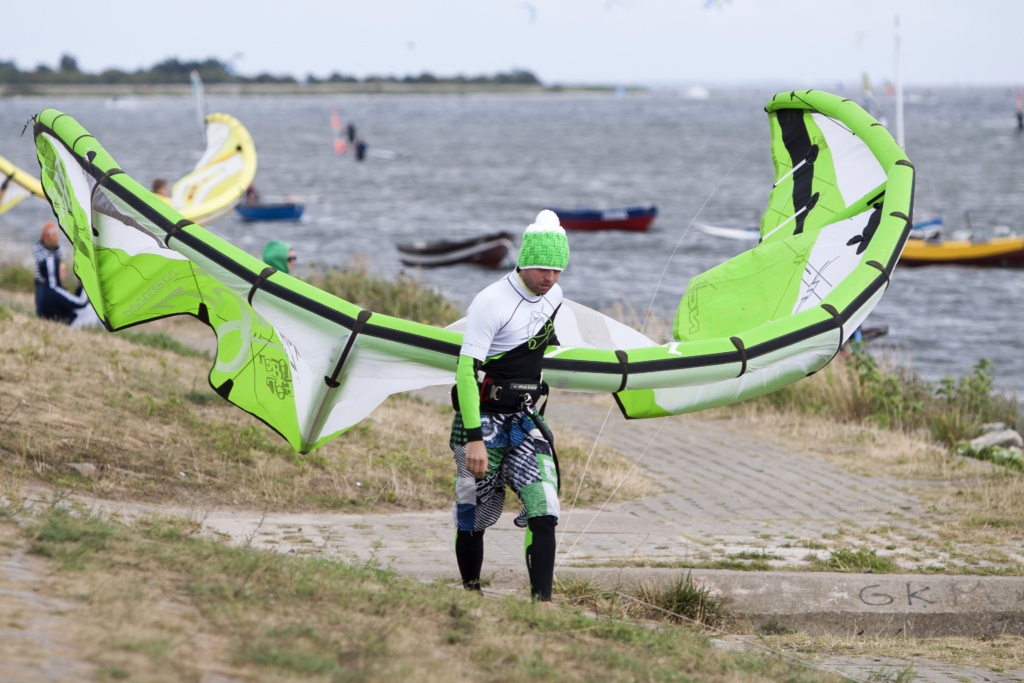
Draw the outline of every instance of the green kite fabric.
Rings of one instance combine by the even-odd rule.
[[[767,105],[775,177],[756,247],[691,279],[674,319],[674,340],[661,345],[608,317],[570,301],[564,302],[555,323],[561,345],[547,348],[543,376],[555,388],[613,394],[626,418],[642,418],[691,412],[753,398],[790,384],[826,366],[884,294],[912,225],[914,169],[886,129],[853,102],[818,90],[777,94]],[[74,267],[103,323],[112,331],[170,315],[191,314],[211,327],[217,337],[217,354],[208,379],[214,390],[282,435],[297,451],[308,452],[359,422],[390,394],[454,381],[461,340],[458,324],[442,329],[365,310],[270,267],[190,221],[119,168],[99,143],[69,115],[48,108],[35,116],[34,130],[42,184],[59,224],[75,248]]]

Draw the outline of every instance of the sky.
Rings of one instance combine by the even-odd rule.
[[[157,5],[139,0],[106,0],[82,5],[81,0],[48,0],[44,3],[6,2],[0,12],[0,61],[13,61],[24,71],[43,64],[55,69],[62,55],[74,56],[80,69],[94,74],[111,67],[133,72],[173,57],[183,61],[218,59],[247,77],[265,73],[304,80],[309,73],[323,79],[334,72],[358,77],[432,74],[440,77],[489,75],[521,68],[530,71],[546,84],[671,85],[779,84],[795,88],[859,84],[864,73],[876,84],[896,80],[895,17],[899,16],[902,76],[905,85],[1016,85],[1024,80],[1024,3],[1017,0],[534,0],[182,0]]]

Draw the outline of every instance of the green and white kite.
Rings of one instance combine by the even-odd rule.
[[[911,228],[914,169],[888,132],[854,102],[822,92],[800,91],[776,95],[767,105],[775,176],[757,247],[691,279],[674,321],[674,341],[661,345],[599,313],[567,301],[555,320],[560,346],[547,349],[544,378],[556,388],[614,394],[625,417],[638,418],[686,413],[745,400],[775,390],[824,368],[881,299]],[[300,452],[308,452],[359,422],[390,394],[438,384],[453,384],[462,334],[368,311],[272,268],[193,223],[122,171],[97,141],[70,116],[50,109],[36,115],[34,129],[43,187],[61,227],[75,247],[74,267],[102,321],[111,331],[170,315],[192,314],[214,329],[219,344],[209,383],[217,393],[265,422]]]

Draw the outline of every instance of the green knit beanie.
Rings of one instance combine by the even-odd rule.
[[[524,233],[518,259],[518,268],[523,269],[536,268],[558,270],[565,270],[569,256],[569,248],[566,234],[559,222],[557,215],[552,211],[545,209],[538,214],[534,223],[529,226]]]

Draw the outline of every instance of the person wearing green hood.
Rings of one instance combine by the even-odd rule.
[[[289,244],[282,241],[272,240],[265,247],[263,253],[262,260],[269,265],[284,273],[290,273],[290,267],[297,259],[294,250]]]

